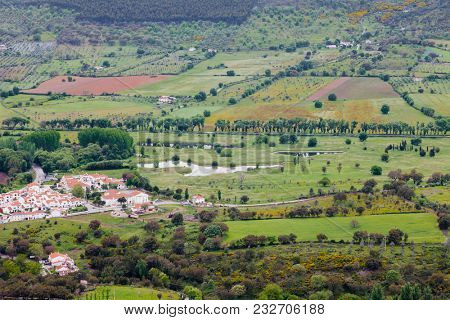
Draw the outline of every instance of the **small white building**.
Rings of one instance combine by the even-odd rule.
[[[61,276],[63,276],[73,272],[75,272],[79,270],[77,266],[75,264],[73,259],[71,258],[66,254],[62,254],[58,252],[54,252],[49,255],[48,260],[52,268]]]
[[[112,189],[107,191],[102,195],[101,200],[105,202],[105,206],[120,206],[120,202],[118,200],[122,198],[126,200],[125,204],[133,206],[135,205],[152,204],[149,199],[149,195],[139,190],[118,190]]]
[[[335,45],[326,45],[326,48],[331,49],[335,49],[338,47]]]
[[[4,44],[0,44],[0,51],[2,51],[7,50],[7,46]]]
[[[193,196],[191,201],[193,205],[199,206],[207,204],[206,203],[206,202],[205,198],[201,195],[195,195]]]
[[[42,219],[46,217],[47,215],[45,212],[41,211],[36,211],[38,212],[14,212],[10,214],[9,218],[9,222],[27,221],[30,220]]]
[[[340,44],[341,47],[351,47],[354,45],[352,44],[354,43],[350,42],[341,41]]]
[[[191,47],[187,50],[190,52],[192,52],[196,51],[196,48],[195,47]]]
[[[163,103],[172,104],[176,102],[176,98],[171,96],[162,96],[160,97],[159,97],[158,101],[159,103]]]

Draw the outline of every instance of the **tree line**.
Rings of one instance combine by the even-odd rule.
[[[290,119],[283,118],[264,120],[256,120],[238,119],[233,121],[222,119],[217,120],[214,125],[214,131],[221,132],[264,133],[285,133],[310,134],[353,134],[358,131],[370,134],[399,134],[422,135],[446,135],[450,128],[450,120],[441,118],[427,124],[419,122],[413,125],[401,121],[385,123],[375,123],[328,119],[308,119],[299,117]],[[105,128],[121,128],[134,131],[163,132],[174,132],[203,131],[205,127],[205,116],[199,115],[189,118],[169,118],[159,119],[149,115],[141,115],[134,117],[130,117],[121,121],[113,122],[108,119],[77,119],[73,121],[66,119],[55,119],[41,122],[41,128],[52,129],[69,130],[98,127]]]

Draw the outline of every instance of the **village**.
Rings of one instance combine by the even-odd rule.
[[[113,215],[132,218],[137,218],[143,214],[156,213],[158,209],[155,201],[150,199],[149,193],[139,189],[129,189],[123,179],[116,179],[100,174],[80,174],[82,175],[64,176],[55,185],[45,185],[33,182],[21,189],[8,192],[0,195],[0,224],[13,222],[53,218],[110,211]],[[101,201],[95,204],[84,197],[75,197],[75,188],[81,189],[84,196],[88,192],[99,192]],[[202,206],[208,205],[202,195],[194,195],[191,201],[182,203],[185,205]]]

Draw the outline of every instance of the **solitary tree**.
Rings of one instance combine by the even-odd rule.
[[[240,199],[241,203],[244,204],[248,202],[249,201],[249,197],[247,195],[243,195]]]
[[[92,220],[91,222],[90,220],[89,227],[91,230],[95,230],[99,229],[101,224],[100,221],[96,220]]]
[[[309,137],[308,143],[308,147],[316,147],[318,142],[316,138],[315,137],[311,137],[310,139]]]
[[[84,198],[85,194],[84,189],[81,187],[82,186],[77,184],[77,186],[76,184],[72,190],[72,195],[75,197],[80,198]]]
[[[365,132],[361,132],[359,135],[359,140],[362,142],[366,141],[368,137],[368,136]]]
[[[336,101],[337,99],[337,98],[336,94],[332,93],[328,95],[328,100],[331,101]]]
[[[383,113],[381,114],[385,114],[385,115],[389,113],[390,109],[389,105],[385,104],[383,104],[380,110]]]

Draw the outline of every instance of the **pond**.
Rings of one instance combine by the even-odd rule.
[[[256,169],[256,166],[243,166],[225,167],[221,167],[203,166],[195,164],[182,161],[162,161],[164,162],[159,162],[157,168],[187,168],[191,169],[191,173],[184,174],[184,176],[189,177],[207,176],[215,174],[224,174],[240,172],[244,172]],[[140,163],[137,167],[146,168],[155,168],[155,165],[152,163]],[[262,169],[267,168],[276,168],[281,166],[279,165],[271,165],[265,166],[261,165],[257,167]]]
[[[320,155],[324,155],[337,154],[344,153],[341,151],[277,151],[274,153],[278,154],[295,156],[304,157],[310,157]]]

